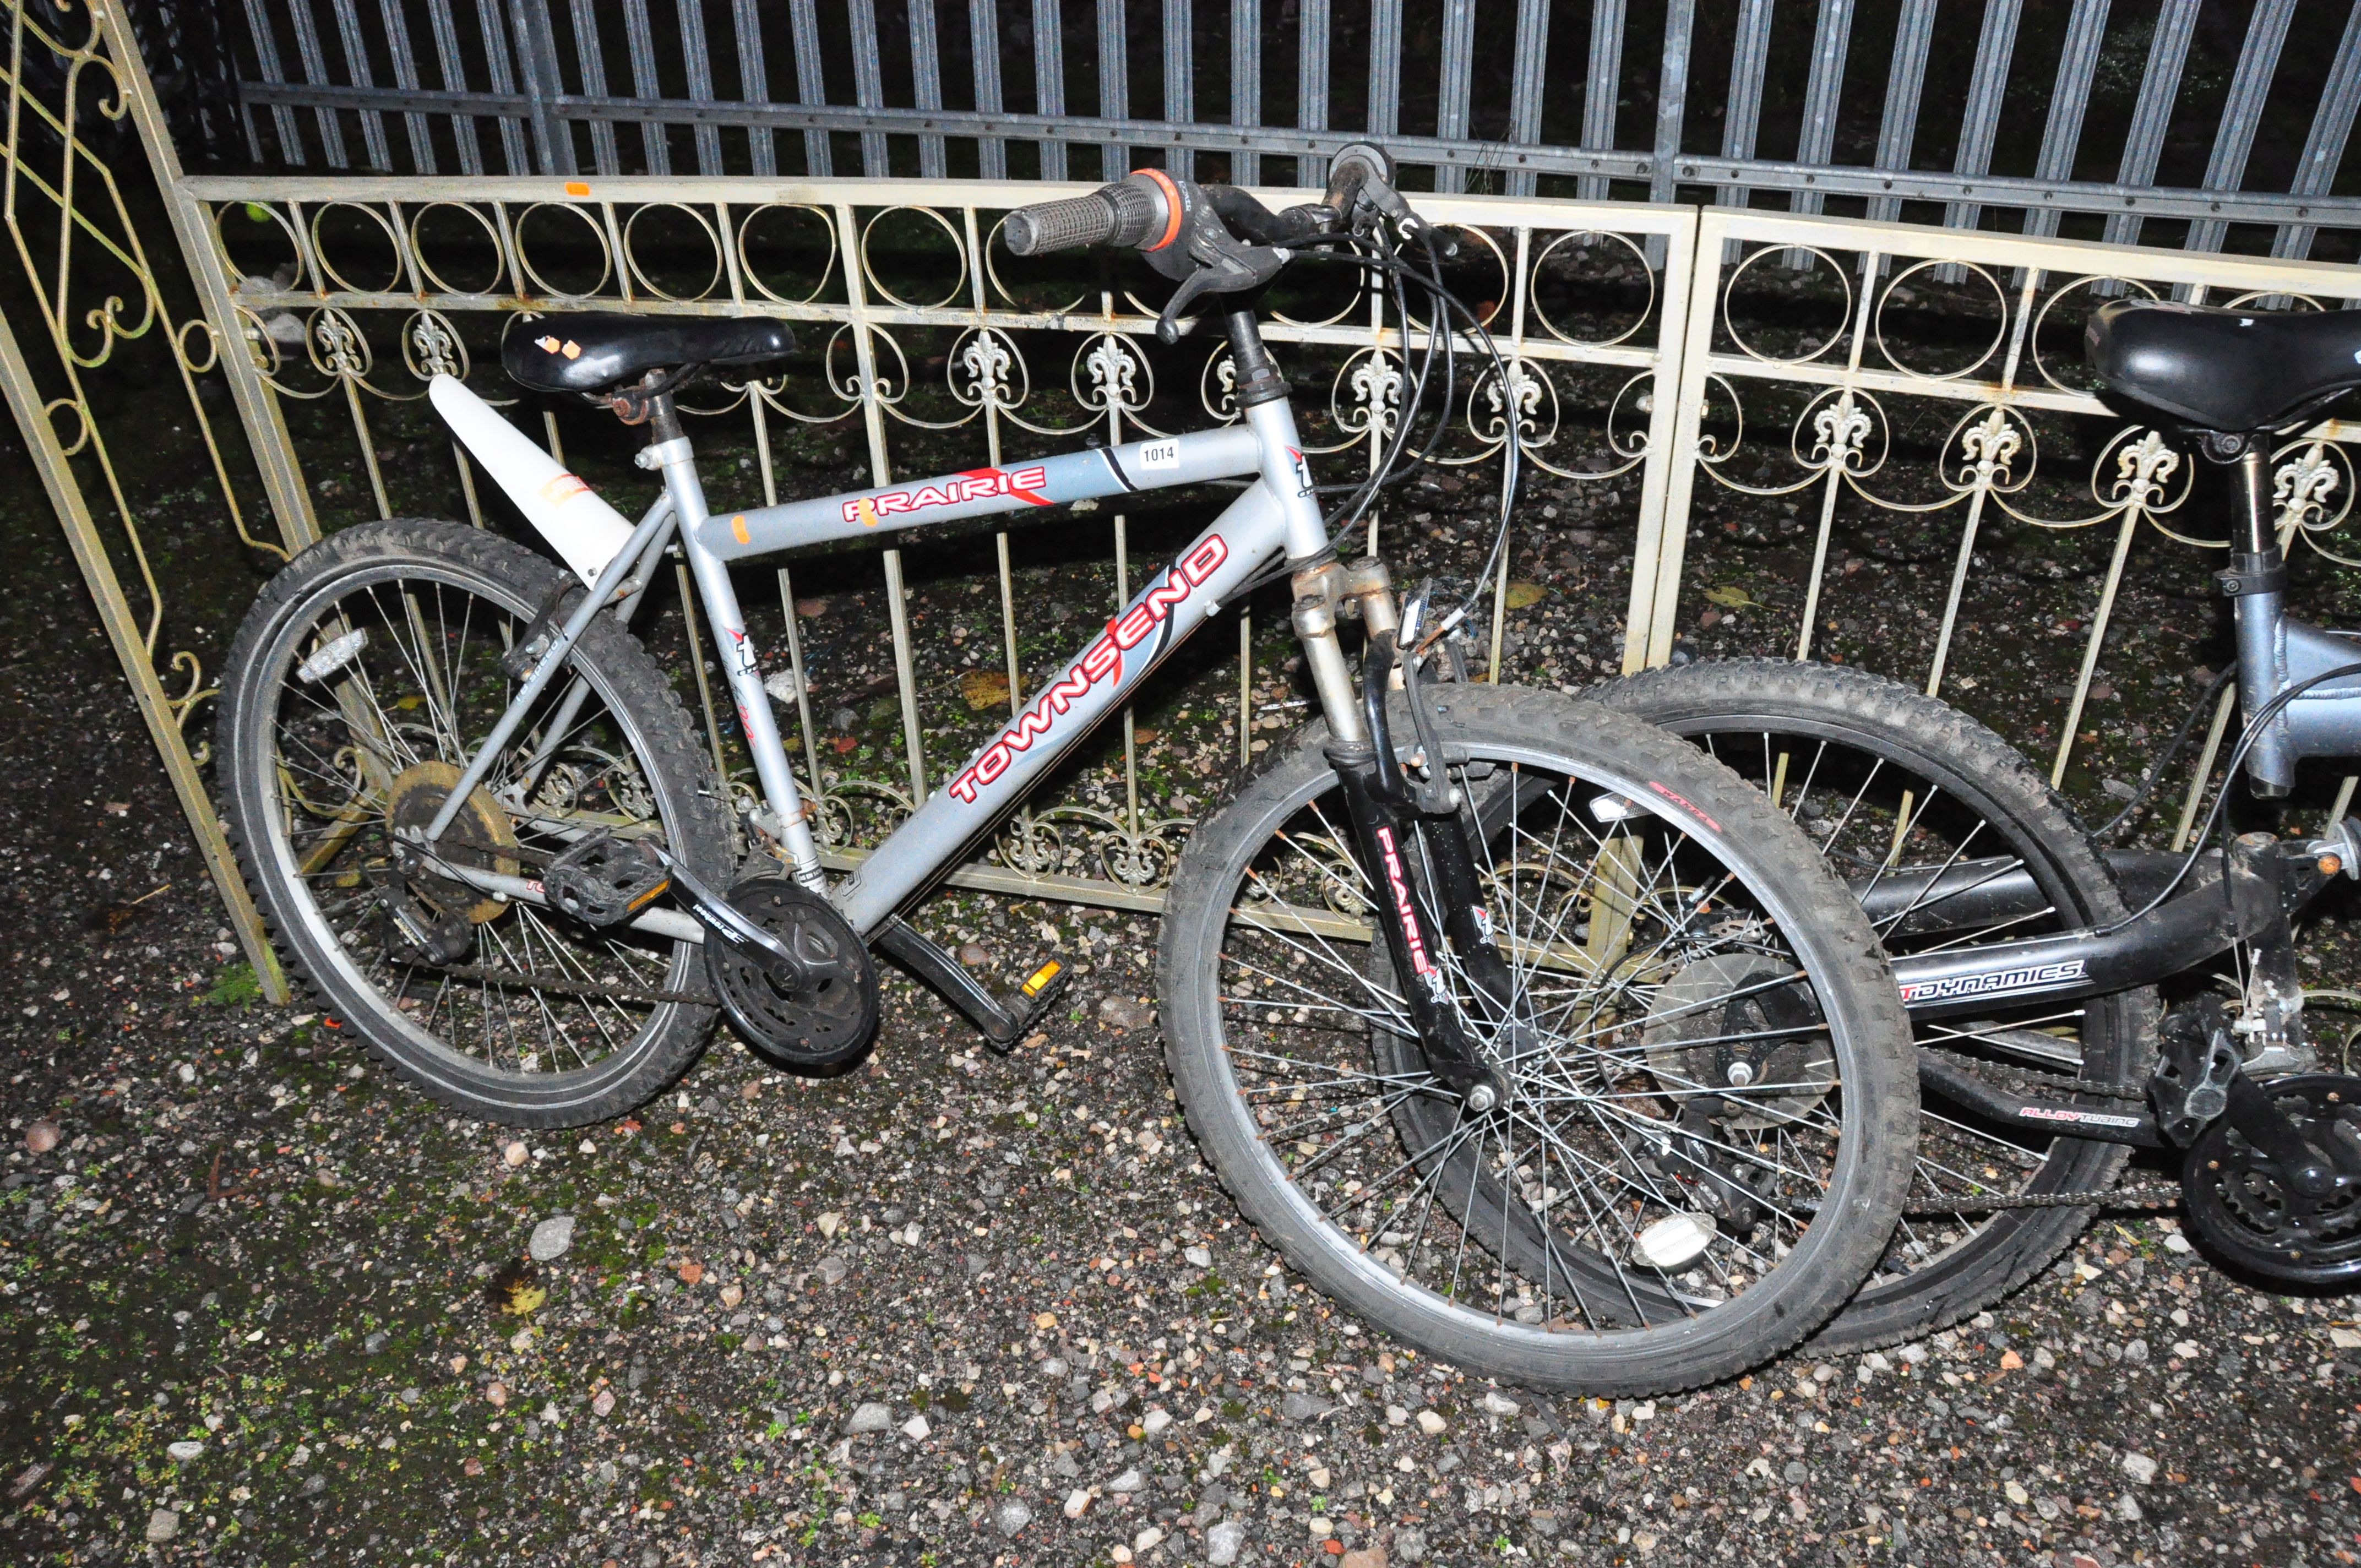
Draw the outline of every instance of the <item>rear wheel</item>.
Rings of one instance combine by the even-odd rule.
[[[2069,810],[2007,742],[1954,708],[1883,676],[1828,665],[1741,659],[1657,670],[1599,688],[1588,698],[1662,726],[1710,753],[1767,794],[1865,905],[1891,955],[2044,935],[2117,919],[2126,912],[2114,876]],[[1832,1348],[1863,1348],[1904,1339],[1963,1320],[2026,1281],[2069,1246],[2096,1212],[2079,1207],[1905,1216],[1869,1281],[1820,1336]],[[2092,1109],[2119,1110],[2143,1089],[2153,1056],[2157,995],[2151,988],[2080,1002],[1994,1008],[1989,1016],[1919,1023],[1918,1047],[2017,1092],[2070,1100],[2079,1088]],[[2103,1190],[2114,1184],[2130,1151],[2120,1146],[2041,1134],[1969,1113],[1930,1091],[1923,1102],[1911,1203],[1925,1208],[1972,1199]],[[2031,878],[2034,895],[2004,914],[1976,907],[2015,872]],[[1948,873],[1926,894],[1927,872]]]
[[[730,846],[708,763],[664,677],[629,632],[602,614],[427,858],[399,836],[431,824],[517,688],[500,661],[565,579],[560,569],[508,541],[452,523],[399,521],[353,527],[302,554],[266,586],[238,634],[223,683],[227,815],[258,899],[297,970],[374,1052],[441,1102],[486,1120],[533,1126],[574,1125],[622,1113],[675,1080],[708,1040],[714,1021],[697,944],[624,928],[596,931],[546,907],[468,880],[469,872],[533,881],[555,855],[597,830],[661,845],[708,880],[726,883]]]
[[[1735,1374],[1792,1344],[1838,1309],[1882,1249],[1908,1178],[1916,1091],[1894,983],[1858,907],[1794,831],[1728,773],[1653,730],[1546,693],[1451,685],[1436,695],[1451,779],[1463,791],[1494,930],[1515,982],[1508,1006],[1477,992],[1448,950],[1430,973],[1505,1091],[1488,1110],[1433,1071],[1377,935],[1377,896],[1356,852],[1322,724],[1306,727],[1191,837],[1168,902],[1159,961],[1169,1058],[1191,1129],[1249,1219],[1317,1287],[1407,1343],[1510,1382],[1604,1394],[1666,1391]],[[1405,895],[1430,897],[1414,851]]]

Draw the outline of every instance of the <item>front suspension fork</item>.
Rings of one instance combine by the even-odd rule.
[[[1466,800],[1450,784],[1433,728],[1413,678],[1404,684],[1422,741],[1417,755],[1426,779],[1415,786],[1404,774],[1390,739],[1387,697],[1400,660],[1391,599],[1381,567],[1370,562],[1348,573],[1334,565],[1299,575],[1295,625],[1321,685],[1323,700],[1344,696],[1326,688],[1339,683],[1343,660],[1334,644],[1335,590],[1341,585],[1359,598],[1369,634],[1352,724],[1335,723],[1325,754],[1341,784],[1359,855],[1373,890],[1377,921],[1430,1069],[1479,1114],[1500,1103],[1506,1088],[1469,1037],[1469,1014],[1453,995],[1445,967],[1455,964],[1468,982],[1468,1003],[1503,1032],[1511,1025],[1518,996],[1510,968],[1498,950],[1475,863]]]

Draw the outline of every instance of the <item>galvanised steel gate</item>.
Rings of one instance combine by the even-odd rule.
[[[1454,228],[1510,372],[1462,386],[1442,474],[1481,478],[1513,438],[1532,484],[1516,532],[1526,559],[1593,533],[1621,622],[1604,649],[1520,620],[1507,561],[1491,588],[1490,658],[1504,678],[1571,685],[1664,659],[1708,621],[1814,656],[1859,629],[1858,541],[1889,528],[1916,541],[1907,624],[1876,623],[1852,656],[1966,702],[2068,775],[2093,705],[2114,700],[2125,563],[2146,541],[2210,543],[2182,522],[2192,471],[2158,434],[2110,415],[2081,378],[2071,340],[2093,300],[2126,290],[2265,308],[2333,308],[2361,294],[2361,272],[2300,255],[2349,245],[2361,213],[2327,191],[2350,127],[2361,21],[2335,18],[2296,194],[2234,191],[2271,117],[2288,41],[2320,18],[2266,1],[2240,23],[2210,192],[2073,182],[2082,117],[2049,106],[2043,181],[1989,177],[2019,7],[1992,0],[1967,78],[1965,173],[1906,173],[1835,164],[1851,7],[1822,5],[1814,20],[1796,162],[1755,159],[1779,50],[1771,5],[1748,0],[1723,43],[1733,80],[1720,158],[1661,156],[1688,122],[1667,71],[1650,141],[1635,151],[1622,5],[1607,0],[1587,16],[1587,93],[1552,91],[1567,18],[1544,7],[1376,5],[1346,24],[1324,0],[1218,11],[1268,45],[1209,60],[1204,5],[1131,8],[1160,29],[1164,121],[1104,95],[1097,118],[1061,117],[1068,84],[1137,83],[1134,34],[1102,28],[1092,71],[1073,52],[1116,7],[845,4],[677,1],[666,32],[644,0],[552,9],[533,0],[248,1],[259,53],[238,130],[279,173],[187,174],[118,6],[0,0],[14,27],[7,214],[38,345],[0,333],[4,380],[243,938],[273,978],[182,730],[206,694],[165,588],[145,566],[142,499],[110,467],[94,379],[133,374],[129,345],[163,342],[207,446],[223,537],[291,551],[347,519],[396,513],[434,478],[483,521],[466,460],[388,435],[437,369],[510,395],[470,355],[517,308],[778,313],[807,323],[824,348],[815,373],[727,388],[701,428],[748,446],[748,501],[795,493],[776,448],[796,431],[842,431],[877,479],[912,472],[912,444],[973,451],[973,462],[1095,429],[1112,437],[1234,418],[1217,348],[1153,345],[1151,308],[1117,288],[1050,294],[994,260],[997,215],[1057,187],[937,174],[1095,175],[1099,161],[1199,153],[1199,173],[1284,179],[1369,124],[1435,134],[1387,138],[1435,170],[1425,214]],[[1021,701],[1024,583],[1005,549],[976,587],[997,626],[945,650],[912,626],[905,553],[881,552],[901,765],[863,772],[820,749],[785,571],[778,581],[805,763],[840,865],[956,760],[938,679],[998,672]],[[955,882],[1031,896],[1148,911],[1207,785],[1144,777],[1129,728],[1077,794],[1038,802]],[[1350,465],[1402,416],[1405,357],[1422,346],[1349,301],[1273,326],[1332,464]],[[2200,17],[2168,0],[2139,38],[2122,170],[2155,175]],[[2290,442],[2275,465],[2282,531],[2330,554],[2355,493],[2343,424]],[[1901,161],[1933,100],[1934,6],[1902,0],[1879,145]],[[2009,531],[2104,546],[2037,595],[1989,554]],[[2078,0],[2059,79],[2104,85],[2111,12]],[[2001,645],[2048,698],[1988,707],[1961,655]],[[1506,109],[1484,95],[1472,27],[1514,15]],[[1246,624],[1228,735],[1243,755],[1264,715]],[[120,106],[144,149],[171,240],[134,192],[128,140],[93,141]],[[1111,595],[1138,576],[1123,517],[1100,517]],[[1374,543],[1438,527],[1411,500],[1371,520]],[[972,108],[944,108],[943,59],[972,60]],[[1666,23],[1688,62],[1711,29],[1677,5]],[[876,46],[889,19],[912,64],[888,72]],[[1599,200],[1650,192],[1730,198],[1699,205]],[[1761,535],[1782,547],[1733,566],[1727,542]],[[246,440],[215,440],[208,411],[226,402]],[[1420,93],[1403,90],[1402,60],[1438,61]],[[271,508],[276,540],[250,527],[251,488]],[[1236,126],[1203,120],[1224,82]],[[796,82],[798,104],[767,104],[772,77]],[[1744,204],[1782,189],[1795,213]],[[1283,103],[1295,128],[1253,124]]]
[[[2081,0],[2055,4],[1823,0],[1557,4],[1527,0],[244,0],[245,37],[234,39],[248,152],[260,166],[433,173],[1107,177],[1156,152],[1185,169],[1202,153],[1235,183],[1310,183],[1330,152],[1360,136],[1379,137],[1443,191],[1698,199],[1734,207],[1773,195],[1804,214],[1850,197],[1880,221],[1923,214],[1957,229],[2001,225],[2048,236],[2071,214],[2102,222],[2106,241],[2137,244],[2148,220],[2170,219],[2187,249],[2225,249],[2235,224],[2268,225],[2270,255],[2307,257],[2321,227],[2352,225],[2354,203],[2333,193],[2361,97],[2361,14],[2339,0]]]

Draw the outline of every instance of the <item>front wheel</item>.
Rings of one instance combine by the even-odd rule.
[[[1527,1386],[1606,1394],[1662,1393],[1736,1374],[1795,1343],[1839,1309],[1884,1246],[1910,1176],[1917,1101],[1906,1024],[1881,951],[1858,906],[1793,828],[1726,770],[1640,723],[1548,693],[1452,685],[1435,693],[1439,729],[1515,996],[1505,1005],[1474,992],[1453,953],[1440,955],[1448,1001],[1506,1095],[1478,1113],[1429,1068],[1378,934],[1376,904],[1316,723],[1301,731],[1191,837],[1170,893],[1159,959],[1169,1059],[1190,1127],[1247,1217],[1311,1282],[1375,1325],[1462,1366]]]

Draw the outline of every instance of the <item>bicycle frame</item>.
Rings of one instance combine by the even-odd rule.
[[[1301,564],[1327,550],[1326,535],[1290,406],[1282,396],[1249,405],[1240,424],[729,513],[710,512],[690,445],[664,404],[640,465],[661,469],[665,490],[604,567],[524,680],[424,836],[438,839],[556,674],[594,615],[631,591],[675,536],[695,577],[763,793],[797,880],[825,891],[855,928],[871,937],[1004,813],[1244,584],[1279,555]],[[829,888],[729,573],[732,563],[794,549],[986,516],[1041,512],[1076,501],[1235,477],[1251,477],[1246,489],[1163,571],[1150,576],[1122,611],[848,878]],[[1334,633],[1306,646],[1330,721],[1341,740],[1363,733]],[[537,884],[504,890],[538,899]],[[678,934],[685,921],[660,923]]]

